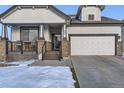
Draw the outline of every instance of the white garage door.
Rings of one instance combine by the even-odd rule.
[[[71,39],[71,55],[115,55],[115,36],[72,36]]]

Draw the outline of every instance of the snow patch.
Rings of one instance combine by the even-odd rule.
[[[124,59],[124,53],[123,51],[122,56]]]
[[[43,66],[44,67],[36,66],[27,66],[30,64],[35,61],[31,60],[33,61],[29,60],[31,61],[19,62],[12,62],[9,64],[19,64],[18,66],[14,66],[2,67],[0,69],[0,87],[3,88],[73,88],[74,86],[74,82],[76,81],[74,81],[72,76],[72,72],[71,72],[69,67],[65,67],[57,66],[59,67]]]

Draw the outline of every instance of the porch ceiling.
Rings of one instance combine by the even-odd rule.
[[[51,27],[62,27],[63,24],[47,24]]]

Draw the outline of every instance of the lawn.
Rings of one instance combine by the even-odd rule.
[[[74,80],[72,76],[72,73],[69,67],[65,67],[59,66],[58,67],[46,66],[40,67],[42,66],[28,66],[33,62],[35,61],[31,60],[30,61],[18,62],[14,62],[8,63],[6,64],[11,64],[11,66],[7,65],[9,66],[0,67],[0,87],[3,88],[73,88],[74,86],[75,81]],[[2,64],[5,62],[1,62]]]

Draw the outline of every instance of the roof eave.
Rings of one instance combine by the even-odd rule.
[[[114,23],[106,22],[93,22],[95,23],[91,22],[86,22],[80,23],[76,22],[78,23],[74,22],[76,23],[70,23],[73,24],[124,24],[124,22],[112,22]]]
[[[15,5],[11,7],[0,15],[0,19],[1,18],[7,14],[8,12],[15,8],[16,8],[17,5]]]
[[[64,16],[62,17],[66,17],[65,18],[70,20],[71,18],[71,17],[67,15],[52,5],[49,5],[49,6],[58,12]]]
[[[72,19],[70,17],[58,9],[51,5],[47,5],[50,6],[48,8],[52,9],[61,15],[61,17],[63,17],[65,19]],[[0,15],[0,19],[1,18],[3,17],[11,11],[19,6],[23,6],[23,5],[15,5],[13,6]],[[28,5],[26,6],[31,6],[32,5]],[[25,6],[27,5],[24,5]]]

